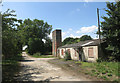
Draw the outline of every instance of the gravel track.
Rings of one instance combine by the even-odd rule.
[[[90,81],[90,80],[85,78],[81,76],[82,77],[78,77],[72,74],[67,72],[59,67],[49,63],[47,62],[50,60],[55,58],[35,58],[27,55],[26,52],[23,52],[22,55],[24,58],[24,60],[20,61],[20,64],[22,65],[20,65],[22,68],[20,72],[18,72],[20,73],[16,75],[15,78],[16,79],[19,81]]]

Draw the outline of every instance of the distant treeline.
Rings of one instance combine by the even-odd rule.
[[[64,40],[62,43],[62,45],[69,44],[77,43],[81,41],[90,40],[92,40],[91,36],[85,35],[83,35],[83,36],[79,38],[75,38],[69,37],[65,39]]]

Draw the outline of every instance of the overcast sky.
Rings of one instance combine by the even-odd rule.
[[[28,18],[32,19],[36,19],[43,20],[49,24],[53,26],[53,30],[52,31],[56,29],[61,29],[62,31],[62,40],[66,38],[67,37],[78,37],[78,38],[82,36],[83,35],[89,35],[93,38],[97,38],[97,35],[95,34],[97,30],[97,8],[99,8],[101,9],[100,11],[100,21],[103,21],[103,19],[101,19],[101,15],[102,16],[106,15],[106,12],[103,10],[102,9],[105,8],[106,8],[106,2],[88,2],[88,0],[85,1],[87,2],[4,2],[3,4],[2,11],[4,11],[8,9],[9,8],[16,11],[17,17],[19,19],[23,19],[23,20]],[[52,36],[51,34],[50,37]],[[92,1],[94,0],[90,0]]]

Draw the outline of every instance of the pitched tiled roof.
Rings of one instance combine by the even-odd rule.
[[[60,48],[72,48],[70,47],[75,48],[80,47],[91,46],[95,46],[99,45],[99,39],[93,39],[95,40],[91,40],[81,41],[77,43],[71,44],[67,44],[63,46],[59,47]],[[100,41],[103,42],[103,40]]]

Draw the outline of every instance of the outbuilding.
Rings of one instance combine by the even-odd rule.
[[[97,62],[95,61],[99,58],[97,57],[100,56],[102,52],[101,52],[100,48],[99,41],[98,39],[94,39],[94,40],[81,41],[81,42],[73,44],[66,45],[62,46],[57,49],[57,56],[61,58],[63,58],[67,55],[65,53],[66,51],[69,52],[70,55],[72,60],[89,61],[87,62]]]

